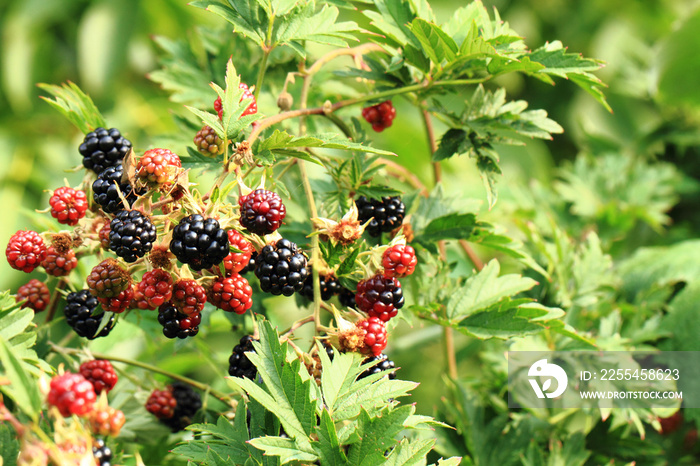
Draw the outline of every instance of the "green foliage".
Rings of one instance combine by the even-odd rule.
[[[45,84],[39,84],[40,88],[54,96],[54,99],[43,97],[41,98],[61,113],[83,133],[87,133],[99,127],[106,127],[107,125],[104,118],[100,113],[90,97],[86,94],[74,83],[69,82],[61,86]]]

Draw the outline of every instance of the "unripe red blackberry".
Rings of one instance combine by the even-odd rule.
[[[100,127],[87,134],[79,148],[79,152],[83,157],[83,164],[85,168],[92,170],[97,174],[101,173],[105,169],[121,163],[132,147],[131,142],[123,137],[117,128],[112,128],[108,130]]]
[[[110,224],[109,240],[110,242],[109,247],[118,256],[122,258],[128,263],[134,262],[152,249],[153,245],[157,238],[156,229],[148,217],[137,210],[123,210],[118,212]]]
[[[208,292],[208,300],[216,307],[228,312],[234,312],[238,314],[242,314],[252,307],[252,297],[253,291],[247,280],[235,272],[228,277],[220,277],[214,280]]]
[[[257,373],[257,369],[248,358],[245,353],[248,352],[254,352],[254,348],[252,342],[255,341],[251,335],[244,335],[239,342],[234,348],[232,354],[229,359],[229,367],[228,372],[230,376],[255,380]]]
[[[6,257],[8,262],[12,268],[29,273],[39,266],[46,257],[47,252],[47,248],[39,234],[33,231],[25,231],[19,230],[9,240],[6,250]]]
[[[51,215],[58,220],[59,223],[73,226],[77,224],[79,220],[85,216],[88,206],[87,198],[84,192],[70,187],[60,187],[54,191],[49,201],[51,208]]]
[[[262,291],[277,295],[291,296],[295,291],[300,292],[308,276],[307,259],[305,255],[299,251],[296,244],[286,239],[280,239],[274,246],[268,245],[263,248],[256,260],[256,266],[255,275],[258,277]]]
[[[170,245],[170,249],[180,262],[187,264],[194,270],[208,269],[220,263],[229,253],[229,244],[228,235],[225,230],[221,229],[218,221],[212,218],[205,218],[198,214],[193,214],[181,220],[179,224],[174,228]]]
[[[170,273],[161,269],[155,269],[151,271],[144,273],[142,280],[138,283],[134,292],[134,299],[139,309],[148,309],[153,310],[170,301],[172,297],[173,285],[173,280]]]
[[[57,407],[61,415],[67,417],[74,415],[83,416],[92,410],[96,399],[96,396],[92,384],[81,375],[68,372],[67,373],[53,377],[50,384],[50,389],[47,400],[50,405]]]
[[[334,295],[339,293],[343,289],[335,276],[331,274],[327,275],[320,275],[319,278],[320,284],[321,298],[324,302],[330,300]],[[313,277],[311,269],[309,269],[307,280],[305,280],[303,288],[301,292],[304,297],[311,301],[314,299],[313,286]]]
[[[272,233],[279,228],[286,215],[286,209],[281,199],[276,193],[262,189],[258,189],[248,194],[239,198],[240,214],[240,222],[242,226],[252,233],[259,235],[264,235]]]
[[[90,293],[94,296],[101,298],[111,298],[116,297],[123,291],[131,286],[131,278],[128,272],[115,259],[109,258],[104,260],[92,269],[86,280]]]
[[[197,132],[194,138],[194,143],[198,150],[198,151],[207,156],[214,156],[222,154],[225,150],[224,142],[216,133],[214,129],[209,126],[205,126]]]
[[[242,252],[231,252],[224,258],[223,263],[225,271],[225,275],[229,276],[233,273],[238,273],[245,268],[249,264],[254,248],[252,244],[247,240],[237,231],[233,229],[227,230],[230,247],[231,246],[241,251]]]
[[[149,150],[140,158],[136,167],[136,176],[143,182],[151,186],[167,186],[172,184],[175,180],[182,166],[178,155],[167,149],[157,148]]]
[[[387,249],[384,253],[382,259],[382,265],[384,268],[384,276],[391,277],[402,278],[410,275],[414,272],[417,262],[417,258],[415,254],[415,250],[411,246],[407,245],[398,244]]]
[[[368,279],[360,281],[357,286],[357,291],[355,297],[356,304],[358,309],[367,313],[371,317],[376,317],[385,322],[397,315],[397,310],[404,306],[404,299],[400,283],[395,279],[378,274]]]
[[[130,305],[134,296],[134,288],[130,286],[123,290],[117,296],[109,298],[96,298],[106,312],[121,313],[125,311]]]
[[[146,403],[146,410],[154,415],[159,419],[167,419],[172,418],[177,404],[176,400],[169,388],[164,390],[154,390],[149,397]]]
[[[49,290],[46,284],[36,279],[31,279],[30,281],[19,288],[16,295],[16,302],[21,302],[27,300],[20,306],[23,308],[28,307],[32,309],[36,312],[40,312],[46,309],[50,301],[51,297]]]
[[[177,338],[183,339],[197,335],[201,321],[201,313],[195,313],[188,315],[179,312],[176,307],[170,303],[166,303],[159,307],[158,321],[163,327],[163,335],[170,339]]]
[[[373,131],[380,132],[391,126],[396,115],[396,111],[390,100],[388,100],[373,106],[363,108],[362,115],[365,120],[372,125]]]
[[[109,221],[99,230],[98,235],[102,248],[109,251],[110,241],[109,237],[110,231],[110,223]]]
[[[369,317],[368,319],[364,319],[356,323],[356,327],[365,331],[364,342],[364,347],[360,350],[365,353],[370,353],[370,352],[376,356],[380,355],[386,347],[387,341],[387,334],[384,322],[375,317]]]
[[[376,365],[366,370],[357,377],[357,380],[359,380],[374,374],[386,371],[389,379],[396,379],[395,367],[395,363],[391,360],[389,360],[387,355],[383,354],[379,354],[381,355],[371,357],[364,360],[363,364],[379,361]]]
[[[94,390],[97,395],[101,394],[103,391],[108,392],[114,388],[118,380],[118,376],[109,360],[94,359],[82,363],[79,370],[80,374],[93,385]]]
[[[66,305],[64,309],[67,324],[80,336],[91,340],[98,337],[103,337],[108,335],[115,324],[114,316],[110,316],[108,322],[98,334],[96,334],[104,317],[104,311],[93,316],[93,311],[97,308],[98,302],[96,298],[90,294],[89,290],[79,290],[81,291],[69,293],[66,299]]]
[[[244,83],[239,83],[239,89],[243,89],[245,91],[241,97],[240,101],[247,99],[252,99],[252,102],[241,115],[241,117],[257,113],[257,104],[256,100],[254,96],[250,91],[248,86]],[[223,120],[223,108],[221,99],[219,96],[214,103],[214,107],[217,112],[219,119]]]
[[[369,199],[364,196],[360,196],[356,201],[356,205],[358,209],[358,217],[361,223],[370,222],[365,230],[369,232],[370,236],[377,237],[383,232],[390,232],[401,225],[405,216],[405,206],[399,197],[384,197],[380,200],[374,199]]]
[[[140,190],[135,190],[128,181],[122,181],[123,173],[123,165],[119,163],[100,172],[97,178],[93,183],[92,187],[94,200],[106,213],[112,213],[129,208],[137,199],[138,195],[142,194],[146,191]],[[124,206],[120,193],[129,205]]]
[[[41,263],[41,265],[45,270],[48,275],[60,277],[68,275],[77,265],[77,259],[73,250],[71,249],[61,253],[53,246],[48,246],[46,258]]]
[[[203,287],[194,280],[190,279],[179,279],[173,287],[172,298],[171,303],[182,313],[188,315],[199,313],[202,311],[207,300],[206,291]]]

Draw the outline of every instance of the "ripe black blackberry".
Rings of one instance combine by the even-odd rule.
[[[104,315],[104,311],[93,316],[93,311],[98,305],[97,299],[87,290],[79,290],[81,291],[69,293],[66,299],[66,305],[64,309],[64,313],[68,324],[79,336],[87,338],[91,340],[95,338],[107,336],[115,325],[114,317],[110,316],[107,324],[96,336],[95,334],[99,328]]]
[[[227,232],[220,228],[219,222],[212,218],[205,218],[198,214],[193,214],[181,220],[179,224],[174,228],[170,245],[170,249],[180,262],[187,264],[194,270],[208,269],[222,262],[229,253],[229,241]]]
[[[396,379],[395,368],[395,363],[391,360],[389,360],[387,354],[379,354],[381,355],[371,357],[364,360],[363,363],[364,364],[370,363],[376,361],[380,361],[375,365],[365,371],[358,376],[357,380],[367,377],[373,374],[379,373],[385,371],[390,371],[388,375],[389,379]]]
[[[183,339],[197,335],[199,329],[199,325],[201,321],[201,313],[195,313],[189,316],[180,312],[172,303],[165,303],[159,307],[158,321],[163,327],[163,334],[168,338],[178,338]]]
[[[100,127],[87,134],[79,147],[79,151],[83,158],[83,164],[85,168],[92,170],[98,175],[107,168],[121,163],[132,147],[131,142],[123,137],[118,129],[112,128],[108,130]]]
[[[334,275],[320,275],[321,300],[326,301],[330,300],[334,295],[339,293],[342,289],[338,280]],[[313,278],[311,269],[309,269],[307,278],[304,283],[302,291],[302,295],[309,300],[313,301],[314,297],[313,290]]]
[[[252,342],[255,339],[250,335],[245,335],[240,339],[239,344],[234,347],[232,354],[229,359],[229,367],[228,372],[231,376],[243,378],[247,378],[254,380],[257,374],[257,369],[251,362],[245,354],[245,352],[253,352],[254,348]]]
[[[201,397],[193,388],[186,384],[181,382],[174,382],[171,386],[171,392],[176,401],[174,412],[172,418],[159,420],[170,428],[174,432],[180,431],[192,423],[192,419],[196,413],[202,406]]]
[[[104,211],[108,213],[113,213],[125,209],[125,207],[119,195],[120,190],[126,200],[131,206],[136,200],[138,194],[128,182],[122,182],[123,171],[123,167],[120,162],[119,164],[107,168],[98,175],[97,180],[93,182],[92,188],[94,201],[101,206]]]
[[[116,255],[123,258],[127,262],[135,262],[138,258],[143,256],[152,249],[153,244],[157,238],[156,229],[149,219],[142,212],[135,210],[123,210],[118,212],[110,224],[110,228],[109,239],[110,243],[109,248],[116,253]]]
[[[253,251],[251,255],[251,257],[248,263],[239,273],[241,275],[251,271],[254,271],[256,267],[256,260],[258,256],[258,252],[257,251]]]
[[[296,244],[286,239],[280,239],[274,246],[270,245],[265,246],[256,260],[255,275],[259,278],[261,290],[276,295],[290,296],[295,292],[301,291],[309,274],[307,267],[307,257],[299,251]]]
[[[405,206],[399,197],[384,197],[380,200],[376,199],[369,199],[364,196],[360,196],[356,201],[356,205],[358,209],[358,218],[361,223],[365,223],[371,219],[366,229],[371,236],[375,237],[379,236],[382,232],[389,232],[395,229],[401,225],[405,216]]]
[[[111,450],[105,443],[103,439],[95,439],[95,445],[92,449],[94,458],[99,466],[110,466],[113,454]]]
[[[355,307],[355,292],[352,291],[345,288],[342,288],[338,294],[338,298],[341,305],[347,307],[351,307],[351,308]]]

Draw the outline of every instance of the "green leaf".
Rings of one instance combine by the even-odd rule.
[[[15,356],[8,342],[4,339],[0,339],[0,359],[5,373],[10,383],[9,385],[0,385],[0,390],[15,402],[20,409],[30,418],[35,422],[37,422],[41,410],[42,400],[38,387],[34,378],[29,376],[28,369],[28,364]]]
[[[468,136],[465,130],[454,128],[450,128],[441,138],[437,149],[432,156],[433,161],[439,161],[458,155],[465,153],[469,147]]]
[[[362,13],[371,20],[371,24],[380,31],[386,37],[376,39],[384,43],[387,43],[395,47],[402,47],[410,42],[415,48],[420,48],[420,45],[411,33],[408,26],[413,20],[416,15],[411,9],[410,2],[403,0],[379,0],[375,2],[377,12],[366,8]]]
[[[257,152],[268,150],[273,152],[291,148],[315,147],[322,148],[348,150],[354,150],[383,155],[397,155],[392,152],[374,148],[357,143],[340,135],[333,133],[326,133],[299,137],[291,135],[283,131],[276,130],[270,137],[260,141],[256,147]]]
[[[427,454],[430,452],[435,443],[435,439],[414,440],[412,442],[407,439],[403,439],[394,449],[383,464],[385,466],[405,466],[424,465]]]
[[[661,100],[668,103],[681,106],[692,106],[696,108],[700,106],[700,94],[695,77],[700,70],[700,59],[694,52],[700,45],[700,40],[697,33],[700,23],[700,11],[696,9],[693,14],[685,18],[682,25],[661,41],[660,48],[656,54],[656,65],[653,69],[658,70],[658,92]]]
[[[328,411],[323,409],[320,419],[320,424],[317,429],[318,441],[314,441],[312,444],[317,454],[321,464],[332,466],[339,466],[347,464],[347,458],[345,453],[340,444],[335,425]]]
[[[191,147],[187,147],[188,155],[180,157],[183,168],[212,168],[217,169],[222,162],[223,161],[215,157],[208,157]]]
[[[289,438],[267,436],[249,440],[254,447],[264,451],[266,455],[275,456],[280,456],[280,464],[286,464],[293,461],[312,462],[318,459],[316,455],[299,450],[295,441]]]
[[[473,214],[453,214],[441,217],[432,220],[421,232],[416,233],[415,240],[422,243],[429,243],[447,239],[468,239],[471,235],[476,223],[476,216]]]
[[[446,60],[449,62],[455,60],[458,49],[457,45],[452,38],[436,25],[419,18],[415,18],[411,23],[409,28],[412,33],[420,43],[423,50],[433,63],[439,66]]]
[[[487,264],[483,269],[469,279],[463,287],[457,290],[447,304],[447,317],[452,320],[465,317],[483,311],[504,299],[530,289],[537,283],[532,279],[515,274],[510,274],[499,277],[500,267],[498,262],[494,259]]]
[[[357,440],[351,444],[347,455],[349,464],[356,465],[375,465],[384,463],[384,452],[396,443],[394,437],[403,430],[403,422],[414,412],[415,407],[410,404],[393,409],[386,409],[382,411],[380,416],[372,418],[364,409],[360,412],[359,422],[354,436]]]
[[[265,11],[260,8],[259,2],[252,0],[229,0],[228,4],[220,1],[212,0],[192,1],[190,5],[210,11],[218,15],[223,18],[234,26],[234,32],[241,34],[253,40],[261,45],[265,44],[267,26],[269,21]]]
[[[51,85],[42,83],[37,85],[43,90],[54,96],[53,100],[46,97],[42,97],[44,100],[61,113],[83,133],[87,133],[99,127],[107,128],[106,121],[97,108],[89,96],[82,91],[75,83],[69,81],[61,86]]]
[[[357,40],[353,34],[358,28],[357,23],[350,21],[336,23],[339,12],[336,7],[325,5],[320,11],[316,11],[315,2],[309,2],[308,4],[299,6],[286,17],[274,31],[272,41],[276,45],[288,45],[304,59],[306,55],[305,50],[302,44],[306,41],[342,47],[348,47],[348,40]]]
[[[16,465],[17,458],[19,454],[19,442],[13,429],[6,423],[0,424],[0,464],[7,466],[11,466]]]
[[[244,389],[248,394],[276,416],[280,421],[288,435],[294,440],[300,450],[310,454],[314,454],[308,437],[315,425],[315,416],[316,404],[311,398],[311,381],[302,379],[299,372],[301,361],[297,358],[287,362],[287,344],[281,345],[277,334],[268,321],[262,320],[259,323],[260,340],[253,343],[255,348],[255,352],[246,353],[249,359],[257,368],[258,372],[264,383],[263,387],[246,378],[233,378],[229,380]]]
[[[226,135],[223,127],[221,122],[216,114],[209,113],[190,106],[184,106],[189,110],[200,118],[203,123],[208,126],[215,130],[215,131],[220,138],[225,139]]]

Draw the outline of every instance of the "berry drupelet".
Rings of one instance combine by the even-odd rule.
[[[80,336],[90,339],[107,336],[115,324],[114,317],[110,316],[107,324],[96,336],[96,333],[104,316],[103,312],[96,315],[92,314],[98,303],[97,299],[87,290],[81,290],[81,291],[69,293],[66,299],[66,305],[64,309],[67,324]]]
[[[239,198],[240,212],[240,222],[242,226],[252,233],[262,236],[268,234],[272,233],[278,229],[286,215],[286,209],[281,199],[276,193],[262,189],[258,189],[248,194]]]
[[[107,213],[114,213],[120,210],[127,209],[137,200],[137,195],[144,193],[142,191],[136,192],[128,181],[122,181],[123,171],[123,165],[119,163],[100,172],[97,178],[92,185],[94,201]],[[120,192],[129,205],[125,206],[120,196]]]
[[[386,347],[387,341],[387,335],[385,323],[376,317],[369,317],[368,319],[364,319],[356,323],[356,327],[365,331],[364,340],[364,347],[362,348],[362,352],[374,354],[376,356],[380,355]]]
[[[45,260],[47,253],[47,248],[39,234],[31,230],[27,231],[19,230],[9,240],[6,250],[6,258],[11,267],[17,270],[20,270],[26,273],[30,273]]]
[[[166,389],[164,390],[154,390],[150,395],[145,406],[147,411],[154,415],[159,419],[168,419],[173,417],[177,402],[170,389]]]
[[[149,150],[140,158],[136,167],[136,175],[142,182],[151,186],[168,186],[172,184],[176,178],[178,173],[182,166],[178,155],[167,149],[156,148]]]
[[[230,376],[243,378],[243,377],[254,380],[257,374],[257,369],[248,358],[245,354],[247,352],[254,352],[254,348],[252,343],[254,340],[251,335],[245,335],[240,339],[239,344],[234,347],[232,354],[229,359],[229,367],[228,372]]]
[[[109,247],[118,256],[122,258],[128,263],[134,262],[152,249],[153,245],[157,238],[156,229],[152,222],[142,212],[135,210],[123,210],[118,212],[110,223],[109,241],[110,241]]]
[[[220,263],[229,253],[229,242],[228,235],[225,230],[221,229],[217,220],[212,218],[205,218],[198,214],[193,214],[181,220],[179,224],[174,228],[170,246],[170,250],[180,262],[187,264],[194,270],[208,269]]]
[[[97,300],[105,311],[116,313],[122,313],[128,308],[131,303],[134,296],[134,288],[131,286],[120,292],[117,296],[109,298],[102,298],[98,297]]]
[[[274,246],[268,245],[263,248],[256,260],[255,275],[258,277],[262,291],[277,295],[291,296],[295,292],[301,291],[308,276],[307,259],[305,255],[299,251],[296,244],[286,239],[280,239]]]
[[[124,138],[116,128],[112,128],[108,130],[100,127],[86,135],[82,143],[79,147],[79,151],[83,158],[83,163],[84,167],[93,171],[98,175],[107,168],[120,164],[131,149],[132,145],[130,141]]]
[[[209,126],[205,126],[197,132],[194,138],[194,143],[200,153],[209,156],[214,156],[222,154],[225,150],[225,146],[223,141],[216,133],[214,129]]]
[[[356,201],[356,205],[358,209],[358,219],[363,223],[370,221],[366,229],[369,232],[370,236],[377,237],[383,232],[390,232],[401,225],[405,216],[405,206],[399,197],[384,197],[380,200],[376,199],[369,199],[364,196],[360,196]]]
[[[58,220],[59,223],[73,226],[77,224],[79,220],[85,216],[88,207],[87,198],[84,192],[70,187],[60,187],[54,191],[49,201],[51,208],[51,215]]]
[[[357,309],[366,312],[371,317],[376,317],[385,322],[397,315],[397,310],[404,306],[404,299],[400,283],[394,278],[386,277],[380,274],[376,275],[366,280],[363,280],[358,283],[355,299]]]
[[[97,439],[94,446],[92,447],[93,455],[98,466],[111,466],[111,463],[113,454],[111,450],[105,443],[103,439]]]
[[[41,265],[45,270],[48,275],[60,277],[68,275],[77,265],[78,262],[74,252],[72,249],[68,249],[62,252],[53,246],[50,246],[47,250],[46,258],[41,262]]]
[[[57,407],[62,416],[68,417],[74,414],[80,416],[84,415],[91,411],[95,403],[96,397],[92,384],[81,375],[68,372],[54,377],[53,377],[50,383],[50,388],[47,399],[49,404]]]
[[[114,388],[118,380],[118,376],[109,360],[94,359],[85,362],[81,364],[79,371],[82,376],[92,384],[96,394],[100,395],[103,391],[108,392]]]
[[[173,287],[172,296],[172,303],[182,314],[191,315],[202,311],[207,300],[206,292],[205,288],[192,279],[179,279]]]
[[[179,312],[177,308],[170,303],[166,303],[159,307],[158,321],[163,327],[163,335],[170,339],[177,338],[183,339],[197,335],[199,329],[199,325],[201,321],[201,313],[195,313],[188,315]]]
[[[154,310],[172,299],[173,287],[173,280],[170,273],[162,269],[155,269],[151,271],[144,273],[141,280],[137,285],[134,291],[134,299],[137,308]]]
[[[120,293],[131,286],[131,277],[128,272],[115,259],[109,258],[104,260],[94,267],[86,279],[87,286],[92,295],[99,298],[111,298],[119,296]]]
[[[241,251],[242,252],[231,252],[224,258],[223,263],[226,276],[229,276],[233,273],[240,273],[250,262],[251,256],[254,252],[254,246],[247,240],[236,230],[231,229],[227,231],[230,246],[231,246]]]
[[[51,296],[48,288],[46,284],[36,279],[31,279],[30,281],[19,288],[16,297],[16,302],[26,301],[20,306],[23,308],[28,307],[32,309],[36,312],[40,312],[46,309],[50,301]]]

